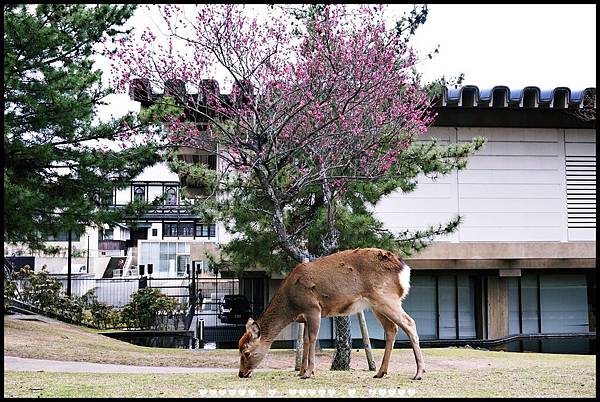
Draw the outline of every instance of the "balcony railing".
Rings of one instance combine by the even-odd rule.
[[[98,244],[98,249],[101,250],[125,250],[126,248],[126,243],[125,241],[117,240],[100,240]]]

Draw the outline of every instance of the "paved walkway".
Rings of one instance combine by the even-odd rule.
[[[215,373],[220,372],[237,373],[237,369],[211,368],[173,367],[149,366],[138,366],[95,363],[66,361],[46,360],[4,356],[4,371],[27,371],[64,372],[82,372],[105,373],[151,373],[155,374],[164,373]],[[259,369],[258,371],[264,371]]]

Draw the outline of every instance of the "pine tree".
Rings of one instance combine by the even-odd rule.
[[[102,200],[111,195],[115,187],[123,187],[145,167],[154,163],[157,157],[155,145],[132,146],[118,151],[99,146],[99,142],[120,139],[132,129],[142,129],[143,124],[132,114],[107,123],[96,123],[94,119],[96,108],[111,91],[101,86],[101,71],[93,69],[95,46],[106,40],[114,39],[122,33],[119,29],[133,13],[135,6],[45,4],[41,5],[23,5],[5,4],[4,9],[4,224],[5,242],[26,244],[32,249],[44,249],[43,243],[49,235],[67,230],[80,231],[85,225],[117,222],[126,215],[143,211],[142,204],[134,204],[123,210],[113,211]]]

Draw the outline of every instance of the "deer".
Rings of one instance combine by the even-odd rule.
[[[314,372],[316,343],[321,317],[348,316],[370,307],[384,329],[386,341],[383,359],[380,368],[373,378],[381,378],[386,375],[396,335],[399,327],[409,336],[417,367],[413,380],[421,380],[425,370],[415,322],[402,308],[402,302],[410,290],[410,267],[397,256],[388,251],[375,248],[364,248],[339,252],[297,265],[286,277],[277,290],[268,306],[258,320],[248,319],[245,332],[239,341],[240,363],[239,378],[248,378],[265,357],[278,334],[292,322],[304,323],[302,362],[299,375],[302,379],[310,378]]]

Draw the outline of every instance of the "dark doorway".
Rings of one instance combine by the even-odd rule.
[[[254,318],[258,317],[262,313],[264,309],[265,289],[265,285],[266,277],[261,277],[257,278],[240,278],[240,293],[246,296],[246,297],[251,303],[253,316]]]
[[[147,227],[139,227],[137,228],[131,228],[130,231],[130,240],[126,240],[126,246],[127,248],[132,247],[136,247],[137,245],[137,241],[140,240],[147,240],[148,238],[148,232],[149,228]]]

